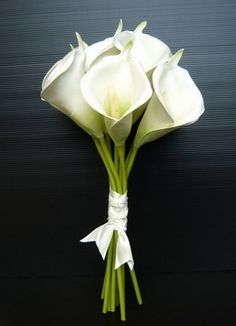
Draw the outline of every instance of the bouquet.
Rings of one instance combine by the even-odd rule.
[[[160,40],[143,32],[147,23],[142,21],[133,31],[123,30],[123,25],[121,19],[114,35],[91,45],[87,45],[80,35],[76,33],[78,43],[75,47],[71,45],[71,50],[49,70],[42,82],[41,98],[68,116],[80,127],[91,136],[103,162],[108,175],[109,183],[108,214],[107,222],[97,228],[80,241],[85,242],[95,242],[103,259],[107,260],[101,296],[103,302],[102,313],[114,312],[119,305],[121,321],[126,320],[125,296],[125,266],[127,262],[138,304],[142,304],[142,299],[134,267],[134,261],[130,244],[127,234],[127,218],[128,214],[127,191],[128,179],[138,151],[144,144],[156,140],[182,126],[194,123],[204,111],[204,103],[201,93],[187,71],[178,65],[183,53],[182,49],[173,54],[168,46]],[[125,143],[134,125],[135,135],[131,140],[129,148]]]

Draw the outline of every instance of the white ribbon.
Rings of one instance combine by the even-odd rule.
[[[122,264],[128,263],[130,269],[133,269],[134,262],[131,249],[130,244],[128,237],[126,233],[127,227],[127,220],[128,210],[127,197],[127,193],[121,195],[118,193],[110,190],[109,194],[108,213],[108,222],[98,227],[90,233],[84,238],[79,241],[84,242],[91,242],[95,241],[99,251],[103,259],[105,259],[106,255],[113,233],[115,230],[118,232],[118,236],[116,252],[115,269],[119,268]]]

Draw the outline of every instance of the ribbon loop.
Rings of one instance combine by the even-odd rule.
[[[101,255],[104,260],[114,231],[118,231],[118,236],[116,252],[115,269],[119,268],[119,267],[125,263],[127,263],[132,271],[134,263],[130,243],[128,237],[126,233],[127,227],[128,206],[127,199],[127,193],[121,195],[118,193],[110,190],[109,194],[108,203],[108,222],[100,226],[90,233],[84,238],[79,241],[84,242],[95,242]]]

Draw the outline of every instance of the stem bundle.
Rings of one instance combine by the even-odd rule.
[[[118,236],[118,231],[114,231],[109,246],[106,259],[106,267],[103,285],[102,289],[101,298],[103,301],[103,306],[102,311],[105,315],[108,312],[114,312],[119,305],[120,308],[120,317],[122,321],[126,320],[125,288],[125,265],[122,265],[115,270],[116,252]],[[127,182],[138,150],[133,145],[126,159],[125,157],[125,145],[117,147],[115,144],[112,150],[111,141],[104,138],[100,139],[93,138],[94,142],[103,162],[108,174],[110,188],[121,195],[127,192]],[[130,272],[131,279],[138,304],[142,305],[142,299],[136,275],[134,268]]]

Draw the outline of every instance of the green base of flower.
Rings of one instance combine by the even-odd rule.
[[[120,317],[122,321],[126,321],[126,315],[125,292],[125,265],[120,266],[118,269],[115,269],[115,265],[116,247],[117,243],[118,235],[117,231],[114,231],[110,245],[108,250],[106,268],[101,297],[103,301],[103,306],[102,311],[105,315],[108,312],[115,312],[118,305],[120,309]],[[143,303],[136,275],[134,269],[130,271],[131,279],[133,284],[134,290],[138,304],[140,305]]]

